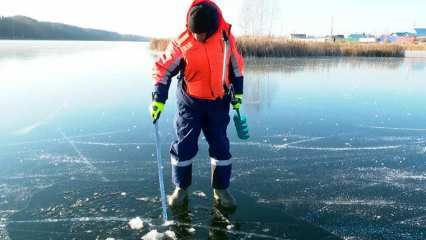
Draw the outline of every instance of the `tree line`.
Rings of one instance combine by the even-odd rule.
[[[111,32],[102,30],[82,28],[70,25],[60,23],[44,22],[23,16],[18,16],[8,17],[0,16],[0,39],[11,39],[22,40],[26,39],[39,40],[89,40],[96,41],[94,40],[111,41],[147,41],[148,39],[144,37],[135,35],[122,35],[115,32]]]

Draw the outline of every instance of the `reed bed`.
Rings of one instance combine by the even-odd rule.
[[[335,43],[329,42],[318,42],[298,41],[288,40],[283,38],[265,37],[239,37],[237,40],[237,46],[241,54],[245,57],[257,57],[261,58],[266,57],[338,57],[342,56],[349,57],[404,57],[407,46],[392,44],[366,43],[355,43],[339,42]],[[153,39],[150,45],[151,49],[158,50],[164,50],[166,47],[169,41],[168,39]]]
[[[160,51],[164,51],[167,47],[170,41],[170,39],[158,38],[154,38],[152,39],[151,39],[149,47],[151,48],[149,49]]]
[[[239,50],[243,56],[256,57],[297,57],[304,56],[308,57],[317,56],[340,56],[340,51],[336,44],[328,43],[311,43],[299,41],[289,41],[278,38],[260,37],[240,37],[237,42],[237,46]]]
[[[366,57],[405,57],[405,48],[399,45],[393,44],[368,43],[367,43],[339,43],[340,48],[342,52],[342,56]]]
[[[399,45],[407,50],[414,51],[426,51],[426,39],[422,39],[418,41],[415,43],[403,44]]]

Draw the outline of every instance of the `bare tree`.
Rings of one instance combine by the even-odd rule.
[[[244,35],[252,36],[261,35],[272,35],[275,26],[280,15],[280,1],[276,0],[243,0],[242,5],[240,19],[241,17],[241,27]]]

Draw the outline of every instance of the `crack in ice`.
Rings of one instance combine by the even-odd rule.
[[[82,153],[75,145],[71,139],[69,139],[61,129],[58,129],[58,130],[65,140],[71,145],[74,150],[78,155],[86,166],[92,171],[98,174],[104,182],[108,182],[109,180],[103,175],[102,171],[96,168]]]

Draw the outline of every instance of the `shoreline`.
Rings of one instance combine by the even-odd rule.
[[[67,42],[133,42],[146,43],[150,43],[151,40],[141,41],[122,40],[89,40],[81,39],[83,40],[75,39],[1,39],[0,37],[0,42],[13,41],[21,42],[30,41],[38,41],[42,42],[55,41],[62,42],[60,41]]]
[[[421,45],[414,48],[410,48],[408,44],[405,50],[403,48],[403,56],[375,56],[367,55],[368,51],[373,51],[373,49],[369,50],[363,54],[357,55],[350,55],[328,54],[314,54],[310,52],[298,55],[289,56],[287,55],[282,56],[270,55],[262,54],[262,56],[258,56],[251,54],[246,55],[242,54],[247,58],[310,58],[333,57],[389,57],[412,58],[426,58],[426,45]],[[5,42],[17,42],[21,43],[30,42],[40,42],[44,43],[53,42],[66,42],[70,43],[74,42],[99,43],[145,43],[149,44],[149,49],[155,51],[161,52],[165,50],[170,40],[168,39],[154,39],[151,41],[121,41],[99,40],[69,40],[47,39],[0,39],[0,43]],[[343,45],[362,46],[366,47],[369,45],[375,45],[377,44],[355,43],[324,43],[329,46],[332,45]],[[404,48],[404,45],[391,44],[393,45]],[[310,42],[305,43],[304,41],[305,45],[310,45]],[[260,48],[260,45],[255,47]],[[247,51],[247,48],[242,50]]]
[[[426,44],[422,43],[414,44],[368,43],[338,42],[314,42],[287,40],[282,38],[263,37],[239,37],[237,40],[237,46],[241,54],[245,57],[270,58],[308,57],[397,57],[401,58],[408,57],[425,57],[426,48]],[[150,43],[150,50],[164,51],[170,40],[168,39],[152,39]]]

